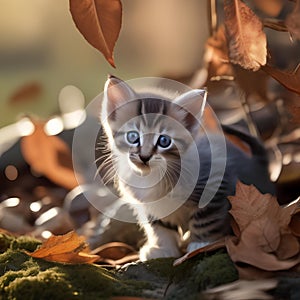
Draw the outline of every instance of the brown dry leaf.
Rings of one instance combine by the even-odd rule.
[[[112,242],[103,245],[95,249],[90,253],[94,254],[98,254],[99,258],[98,262],[109,264],[113,266],[120,265],[138,260],[139,256],[137,252],[134,248],[127,244],[120,242]]]
[[[264,66],[263,65],[262,69],[276,80],[285,87],[291,91],[296,93],[300,95],[300,64],[298,64],[298,65],[294,71],[290,72],[286,71],[282,71],[273,67],[268,64]]]
[[[247,186],[238,181],[236,189],[236,195],[229,197],[232,207],[230,212],[240,229],[240,233],[238,237],[229,237],[225,240],[228,253],[233,261],[246,263],[257,268],[269,271],[274,271],[288,269],[296,265],[300,262],[299,247],[299,241],[293,236],[289,226],[292,216],[297,210],[300,204],[296,201],[290,205],[285,207],[280,207],[275,198],[268,194],[262,194],[253,186]]]
[[[236,268],[238,272],[239,276],[240,279],[251,280],[255,279],[274,278],[276,273],[275,271],[273,272],[260,269],[250,265],[245,264],[243,265],[235,265]]]
[[[10,96],[9,101],[10,104],[14,104],[26,102],[32,100],[34,100],[41,95],[42,91],[42,88],[40,83],[36,82],[32,82],[22,86],[18,89]]]
[[[110,64],[115,67],[113,56],[113,52],[115,44],[118,38],[121,27],[122,19],[122,5],[120,0],[69,0],[70,10],[74,22],[79,31],[90,44],[101,52]]]
[[[240,0],[224,0],[224,18],[229,50],[229,58],[232,63],[237,64],[246,69],[257,71],[262,66],[266,64],[267,52],[266,44],[267,46],[266,36],[263,30],[263,25],[261,21],[249,7]]]
[[[253,185],[249,186],[242,183],[238,181],[236,188],[236,192],[235,196],[228,197],[232,207],[230,211],[229,211],[237,223],[241,231],[245,230],[245,229],[253,220],[258,218],[265,214],[269,207],[273,205],[278,206],[276,199],[272,195],[268,194],[262,195]]]
[[[299,198],[295,200],[292,204],[293,205],[288,205],[296,208],[292,211],[292,213],[291,220],[288,226],[291,231],[293,235],[299,238],[300,236],[300,200],[300,196]]]
[[[232,261],[236,263],[238,262],[242,262],[256,267],[267,271],[271,271],[286,270],[291,268],[297,265],[300,261],[300,257],[293,258],[288,260],[280,260],[273,254],[267,253],[262,250],[258,245],[254,244],[254,240],[248,241],[240,241],[236,245],[229,237],[226,241],[226,245],[228,253]]]
[[[195,250],[187,253],[183,256],[175,260],[173,264],[175,266],[179,265],[185,261],[201,253],[212,251],[225,247],[225,239],[223,238],[218,240],[217,241],[206,246]]]
[[[77,186],[78,184],[73,168],[71,151],[67,144],[57,136],[49,136],[45,133],[44,128],[45,122],[32,121],[35,127],[35,131],[30,135],[22,137],[21,142],[21,150],[25,160],[31,167],[35,171],[40,174],[45,176],[55,183],[69,190],[70,190]]]
[[[286,26],[292,37],[294,39],[300,40],[300,0],[297,0],[293,11],[286,19],[285,22]]]
[[[300,251],[300,246],[297,238],[291,234],[283,234],[285,235],[281,235],[280,244],[276,252],[277,257],[281,260],[284,260],[297,255]]]
[[[47,240],[35,251],[31,253],[25,252],[32,257],[46,259],[44,260],[64,263],[70,263],[74,264],[85,263],[93,263],[99,259],[99,255],[92,255],[88,253],[89,251],[84,237],[80,237],[74,232],[72,231],[64,235],[58,236],[52,236]]]

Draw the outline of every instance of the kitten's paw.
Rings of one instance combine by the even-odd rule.
[[[155,246],[148,245],[144,245],[140,250],[139,252],[139,256],[141,261],[145,261],[151,259],[166,257],[180,257],[181,255],[181,253],[179,249],[175,247],[173,248],[167,248]]]
[[[190,242],[187,247],[187,252],[191,252],[203,247],[204,247],[210,244],[210,242]]]

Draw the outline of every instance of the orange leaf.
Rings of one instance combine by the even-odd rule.
[[[85,252],[89,252],[88,247],[86,243],[84,238],[79,236],[73,231],[64,235],[58,236],[52,236],[41,245],[37,250],[32,253],[25,252],[32,257],[36,258],[40,258],[44,259],[48,261],[53,261],[63,263],[93,263],[99,259],[99,255],[92,255]]]
[[[266,44],[266,36],[263,30],[263,25],[261,21],[249,7],[240,0],[224,0],[224,20],[229,48],[229,58],[232,63],[237,64],[246,69],[257,71],[261,66],[266,64],[267,51]]]
[[[32,168],[36,172],[47,177],[55,183],[70,190],[78,185],[73,168],[71,151],[66,143],[57,136],[48,136],[44,130],[44,123],[33,121],[35,127],[35,131],[31,135],[23,137],[21,140],[21,150],[25,160]]]
[[[120,31],[122,19],[122,6],[120,0],[70,0],[70,11],[74,22],[79,31],[90,44],[101,52],[112,66],[115,67],[113,56],[113,50]]]
[[[13,93],[9,99],[9,103],[11,104],[15,104],[23,102],[27,102],[27,101],[36,99],[37,97],[41,95],[42,91],[42,88],[40,84],[36,82],[32,82],[22,86]]]
[[[267,64],[267,65],[263,66],[261,69],[267,73],[289,90],[296,93],[300,95],[300,63],[293,72],[282,71],[271,66]]]

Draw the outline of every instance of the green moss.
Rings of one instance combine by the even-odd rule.
[[[193,273],[196,275],[195,280],[198,284],[199,291],[205,289],[214,287],[218,285],[228,283],[238,279],[238,273],[229,257],[227,253],[218,253],[214,255],[207,257],[194,267]]]
[[[9,249],[21,249],[29,251],[34,251],[37,247],[42,242],[34,238],[26,236],[15,237],[7,234],[1,233],[0,234],[0,253],[2,253]]]
[[[0,299],[6,300],[15,299],[66,299],[70,300],[75,299],[85,300],[92,299],[105,299],[115,296],[146,296],[158,299],[197,299],[201,290],[238,279],[237,273],[227,254],[223,252],[217,252],[209,255],[203,254],[187,261],[177,267],[173,267],[173,258],[154,259],[144,263],[131,264],[118,271],[109,271],[97,265],[73,264],[61,264],[33,258],[27,255],[23,250],[32,251],[41,243],[29,237],[11,237],[1,234],[0,239],[0,244],[5,251],[0,256]]]
[[[173,276],[175,270],[173,265],[174,259],[175,258],[160,258],[156,259],[150,260],[144,263],[144,266],[151,272],[160,277],[169,278]]]
[[[12,236],[7,235],[3,233],[0,233],[0,253],[2,253],[6,251],[8,249],[9,249],[11,244],[14,239],[14,237]]]
[[[136,296],[141,295],[144,288],[149,285],[139,282],[127,280],[123,281],[115,277],[114,273],[107,270],[96,265],[74,264],[61,264],[33,258],[20,251],[9,249],[0,256],[0,267],[1,271],[0,284],[0,299],[97,299],[104,299],[107,297],[115,295],[123,295]]]
[[[20,236],[12,241],[10,248],[14,250],[19,249],[27,250],[28,251],[33,252],[41,243],[42,242],[34,238],[26,236]]]
[[[238,279],[238,273],[229,257],[227,253],[221,251],[209,255],[205,254],[200,255],[183,263],[175,268],[174,274],[171,286],[172,286],[169,293],[167,293],[166,299],[199,299],[200,292],[206,289],[230,282]]]

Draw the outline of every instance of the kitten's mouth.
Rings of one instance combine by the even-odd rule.
[[[151,168],[149,164],[150,163],[145,164],[137,161],[133,163],[134,167],[133,169],[140,175],[142,176],[146,176],[150,174],[151,170]]]

